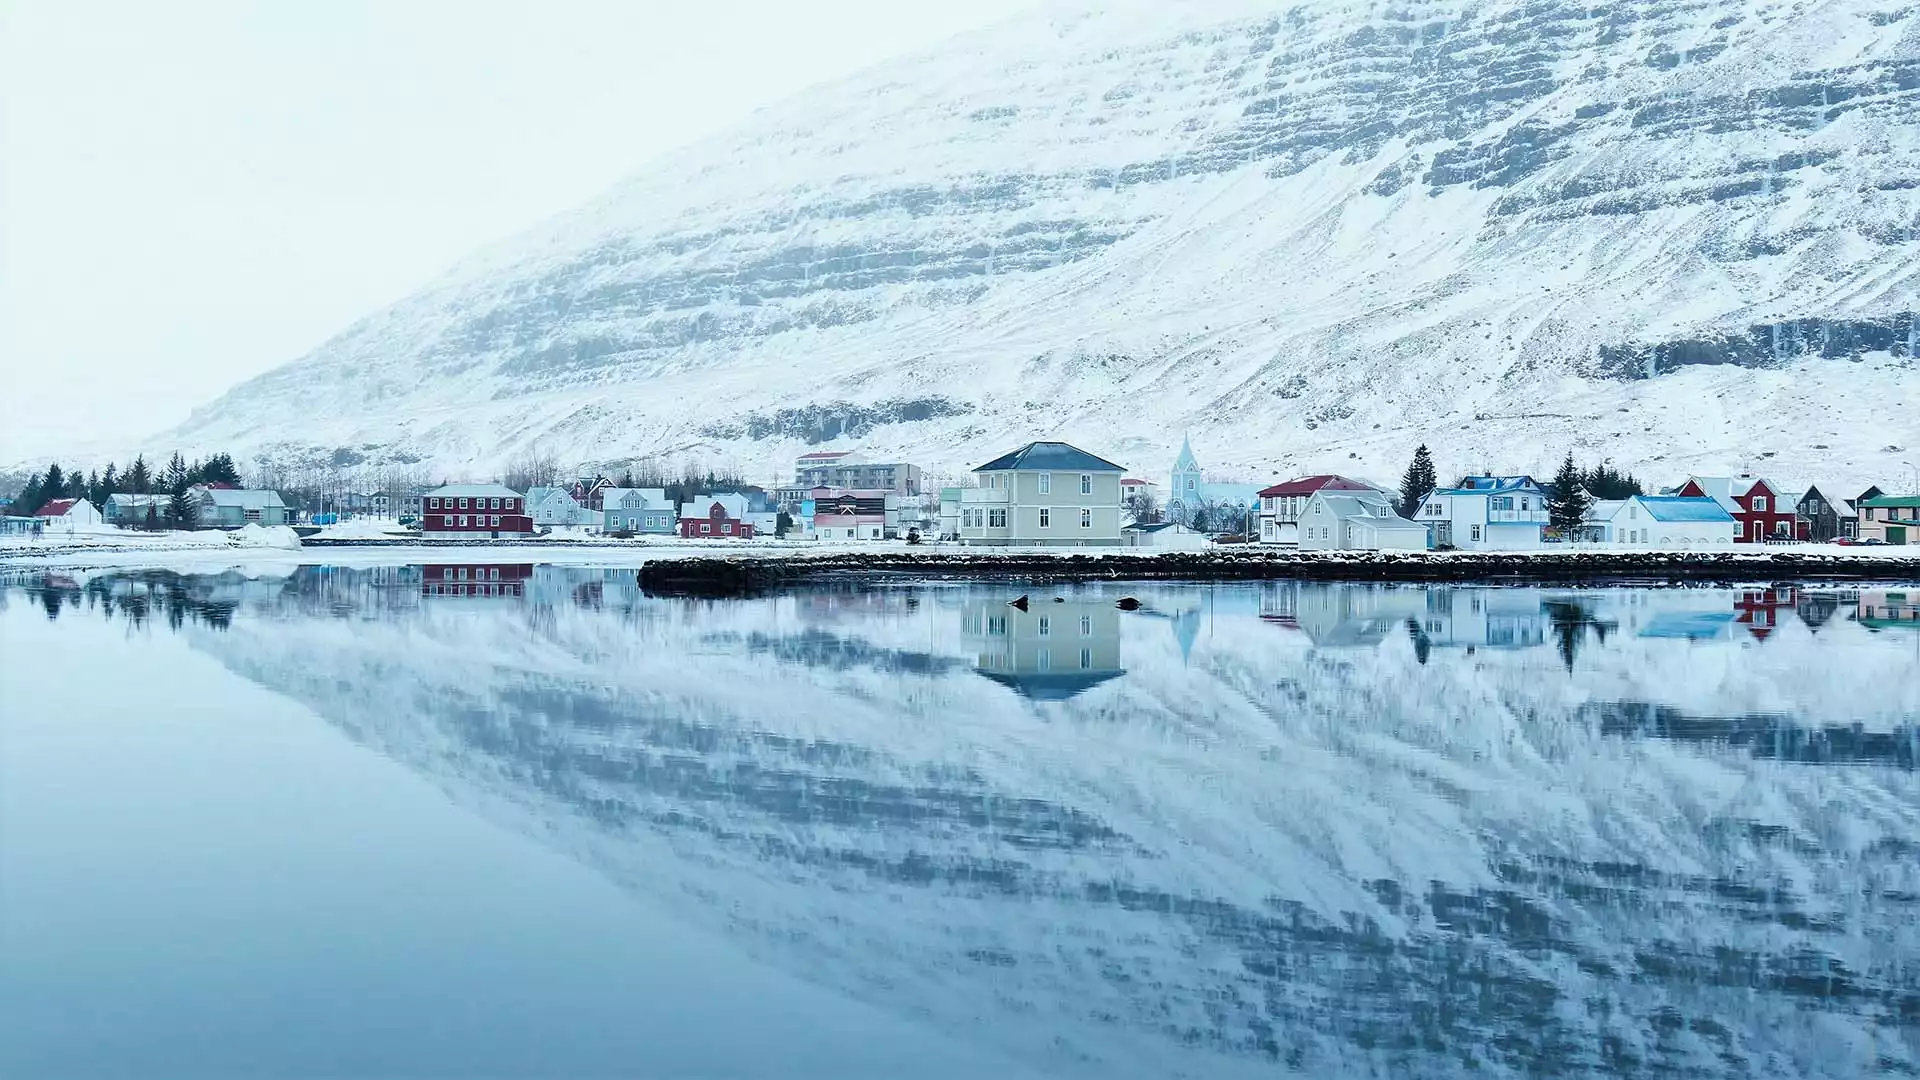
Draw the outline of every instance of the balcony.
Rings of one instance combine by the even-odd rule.
[[[1545,508],[1524,510],[1489,510],[1487,514],[1488,524],[1504,524],[1508,523],[1525,524],[1548,524],[1550,520],[1549,513]]]
[[[961,503],[966,504],[1006,504],[1011,494],[1011,488],[989,488],[961,488]]]

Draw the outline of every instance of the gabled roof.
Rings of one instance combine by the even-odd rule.
[[[203,492],[213,506],[252,509],[285,508],[278,492],[268,489],[239,489],[208,487]]]
[[[601,491],[602,505],[605,510],[626,509],[672,509],[664,488],[640,489],[618,488],[608,488]],[[638,506],[627,506],[628,496],[637,496],[641,501]]]
[[[1858,505],[1873,508],[1920,508],[1920,495],[1908,495],[1904,496],[1890,495],[1880,495],[1865,500]]]
[[[1470,476],[1465,478],[1462,487],[1437,489],[1431,494],[1455,496],[1496,495],[1525,491],[1544,491],[1538,483],[1529,476],[1499,477]]]
[[[1625,506],[1627,500],[1593,500],[1589,504],[1583,520],[1589,522],[1599,522],[1610,521],[1619,510]]]
[[[33,516],[38,517],[63,517],[81,500],[77,498],[65,498],[47,501]]]
[[[1123,531],[1133,531],[1145,533],[1154,533],[1176,527],[1174,522],[1159,522],[1143,523],[1135,522],[1123,526]]]
[[[1260,497],[1271,497],[1308,495],[1324,489],[1343,490],[1376,490],[1371,485],[1334,474],[1315,474],[1286,481],[1258,491]]]
[[[1684,489],[1688,483],[1697,485],[1706,497],[1713,498],[1730,512],[1735,514],[1745,512],[1745,508],[1734,500],[1747,496],[1756,485],[1764,485],[1772,492],[1779,493],[1781,488],[1759,476],[1743,475],[1735,477],[1690,476],[1676,491]]]
[[[842,459],[854,456],[855,452],[850,450],[844,451],[819,451],[802,454],[795,460],[812,464],[824,464],[836,462]]]
[[[1665,522],[1733,522],[1733,517],[1718,500],[1705,497],[1659,496],[1643,496],[1634,497],[1654,520]]]
[[[1008,687],[1017,693],[1032,700],[1063,701],[1119,676],[1119,671],[1085,672],[1041,672],[1015,674],[975,670],[977,674]]]
[[[1313,495],[1313,501],[1322,501],[1336,518],[1342,520],[1361,520],[1378,529],[1417,529],[1425,531],[1425,526],[1398,516],[1388,496],[1372,490],[1360,492],[1324,490]]]
[[[521,493],[502,484],[494,483],[474,483],[470,484],[449,484],[429,491],[424,494],[435,497],[509,497],[520,498]]]
[[[1006,471],[1042,471],[1125,472],[1122,467],[1063,442],[1053,441],[1035,441],[976,468],[973,472]]]
[[[727,517],[744,520],[748,512],[747,499],[742,495],[735,492],[696,496],[681,506],[679,513],[682,519],[708,519],[714,504],[719,503]]]
[[[1123,477],[1120,483],[1122,487],[1142,487],[1153,486],[1152,482],[1144,479],[1129,477]]]

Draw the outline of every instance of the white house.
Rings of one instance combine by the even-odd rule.
[[[167,521],[171,507],[171,494],[148,494],[114,493],[109,495],[103,516],[108,523],[122,525],[145,525],[150,510],[156,523]]]
[[[1656,496],[1638,495],[1623,501],[1614,512],[1607,529],[1607,539],[1617,545],[1667,547],[1673,546],[1732,545],[1740,525],[1719,501],[1711,497]]]
[[[41,521],[44,527],[48,529],[71,532],[77,528],[102,525],[102,518],[99,512],[86,498],[64,498],[48,501],[33,516]]]
[[[1117,546],[1121,544],[1121,467],[1063,442],[1032,442],[975,469],[978,486],[961,490],[959,535],[963,542],[971,545],[1028,546]]]
[[[1124,544],[1128,547],[1186,551],[1206,550],[1211,544],[1206,535],[1174,522],[1136,523],[1123,526],[1122,531]]]
[[[597,526],[601,524],[601,516],[578,502],[567,488],[554,486],[533,486],[526,492],[526,504],[529,514],[535,526]]]
[[[1425,550],[1429,536],[1425,527],[1398,516],[1389,497],[1380,492],[1324,489],[1312,494],[1301,514],[1298,527],[1300,549],[1307,550],[1351,549],[1362,550]]]
[[[1549,521],[1546,493],[1530,476],[1470,476],[1457,488],[1436,489],[1424,499],[1413,519],[1430,530],[1435,547],[1448,546],[1463,550],[1518,550],[1539,548],[1543,542],[1542,531]]]
[[[1378,491],[1369,484],[1332,474],[1316,474],[1287,481],[1259,491],[1259,542],[1266,545],[1295,546],[1299,544],[1298,526],[1300,515],[1315,492],[1325,489],[1352,491]]]

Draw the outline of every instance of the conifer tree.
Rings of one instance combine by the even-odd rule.
[[[91,504],[98,508],[104,505],[105,497],[99,473],[95,470],[89,473],[86,480],[86,497]]]
[[[101,474],[101,483],[104,497],[120,492],[121,488],[118,486],[121,482],[114,463],[110,462]]]
[[[1561,531],[1563,536],[1569,535],[1581,525],[1589,508],[1590,501],[1583,485],[1584,479],[1569,451],[1553,479],[1553,492],[1548,499],[1549,525]]]
[[[1422,502],[1437,486],[1437,474],[1427,447],[1424,443],[1417,447],[1400,484],[1401,499],[1398,508],[1400,516],[1412,519]]]
[[[65,497],[66,479],[65,474],[58,464],[54,463],[49,466],[41,482],[37,502],[43,504],[48,501]],[[37,504],[29,513],[38,509]]]
[[[169,514],[175,528],[190,528],[196,521],[188,486],[184,480],[174,489],[169,504]]]
[[[164,477],[165,490],[177,493],[191,484],[188,464],[177,450],[170,459]]]
[[[46,500],[43,496],[44,488],[42,473],[36,472],[31,474],[16,498],[14,513],[19,516],[32,516]]]
[[[151,494],[152,476],[150,470],[144,459],[144,455],[138,455],[134,463],[130,466],[125,479],[126,491],[137,494]]]

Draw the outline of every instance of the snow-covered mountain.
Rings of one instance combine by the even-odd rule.
[[[990,659],[1005,592],[961,587],[803,592],[724,604],[646,600],[628,573],[537,567],[523,598],[423,597],[420,571],[303,569],[290,580],[186,579],[184,634],[234,672],[309,705],[349,737],[410,766],[464,806],[580,860],[688,922],[723,934],[765,963],[1063,1076],[1271,1076],[1283,1063],[1311,1076],[1541,1075],[1841,1076],[1912,1069],[1919,1058],[1904,1022],[1920,1004],[1916,774],[1911,642],[1810,604],[1754,633],[1689,638],[1716,614],[1731,624],[1742,594],[1729,590],[1575,592],[1308,585],[1134,587],[1146,610],[1120,616],[1113,586],[1078,589],[1047,609],[1062,665],[1025,671],[1039,693],[1022,696]],[[1043,692],[1086,641],[1096,667],[1120,672],[1062,701]],[[1620,722],[1635,709],[1670,717],[1660,726]]]
[[[772,475],[802,447],[856,445],[940,467],[968,465],[1031,436],[1067,437],[1149,473],[1163,469],[1187,428],[1208,465],[1252,479],[1316,463],[1391,477],[1422,438],[1448,468],[1541,467],[1571,447],[1662,477],[1749,465],[1799,480],[1887,477],[1920,446],[1910,407],[1920,393],[1920,6],[1895,0],[1655,0],[1599,5],[1560,0],[1075,1],[798,96],[725,133],[659,160],[596,201],[469,261],[429,287],[197,411],[173,442],[347,462],[397,457],[483,473],[528,444],[580,462],[690,456]]]

